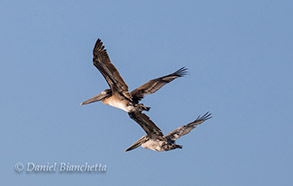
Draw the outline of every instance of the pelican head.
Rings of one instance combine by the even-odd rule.
[[[109,97],[112,96],[112,91],[110,89],[106,89],[97,95],[81,103],[80,105],[83,105],[95,102],[104,100],[104,99]]]

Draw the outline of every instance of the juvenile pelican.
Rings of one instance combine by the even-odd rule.
[[[131,146],[124,151],[126,152],[132,150],[140,146],[144,148],[156,151],[167,151],[172,150],[178,148],[182,149],[182,146],[180,145],[175,144],[176,139],[180,138],[182,136],[187,134],[198,125],[211,118],[211,113],[207,112],[202,116],[198,116],[198,118],[194,121],[186,125],[180,127],[176,129],[168,134],[164,136],[163,135],[161,131],[149,118],[149,117],[144,114],[140,112],[132,112],[134,113],[129,113],[130,117],[134,120],[144,129],[147,134],[141,138]]]
[[[81,105],[87,104],[99,101],[101,101],[105,104],[121,109],[127,112],[141,111],[146,110],[147,112],[150,108],[138,103],[145,95],[153,93],[160,89],[161,87],[177,78],[185,75],[187,71],[186,67],[181,68],[175,72],[171,74],[155,79],[151,80],[145,84],[129,93],[127,84],[124,81],[115,67],[111,62],[106,50],[103,44],[100,39],[98,39],[93,50],[93,63],[95,67],[99,70],[104,77],[111,89],[106,89],[99,94],[93,97],[88,100],[81,103]]]

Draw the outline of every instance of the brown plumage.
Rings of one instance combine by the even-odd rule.
[[[132,101],[132,97],[128,91],[128,87],[127,85],[122,78],[120,74],[113,64],[112,64],[105,48],[103,45],[102,40],[98,39],[95,45],[93,52],[93,63],[95,67],[97,67],[104,77],[109,85],[112,91],[117,91],[131,101]]]
[[[132,119],[140,125],[147,134],[147,135],[152,136],[163,136],[163,133],[162,133],[160,128],[159,128],[152,122],[148,116],[143,113],[139,112],[131,112],[133,113],[129,113],[130,118]]]
[[[182,136],[187,134],[198,125],[211,118],[211,113],[207,112],[202,116],[198,116],[196,120],[186,125],[179,127],[173,131],[164,136],[163,135],[161,131],[146,115],[141,113],[142,112],[135,112],[134,114],[133,112],[131,118],[135,120],[144,130],[147,134],[141,138],[131,146],[124,151],[128,151],[132,150],[140,146],[141,146],[148,149],[156,151],[167,151],[172,150],[178,148],[182,148],[182,146],[180,145],[175,144],[176,139],[180,138]]]
[[[184,67],[173,73],[150,81],[142,86],[136,89],[130,93],[127,85],[122,78],[120,74],[113,64],[112,64],[110,59],[104,46],[102,40],[98,39],[93,50],[93,63],[95,67],[99,70],[104,77],[111,89],[106,89],[99,94],[81,103],[81,105],[87,104],[99,101],[112,106],[126,111],[127,112],[143,111],[144,110],[148,111],[150,107],[146,107],[142,104],[138,104],[139,100],[141,100],[145,95],[150,94],[155,92],[163,86],[177,78],[185,75],[187,70]]]
[[[156,92],[158,90],[163,86],[179,77],[182,77],[186,75],[187,73],[187,69],[184,67],[181,68],[175,72],[165,76],[161,77],[148,81],[148,82],[132,91],[131,94],[134,100],[138,102],[139,101],[143,99],[145,95],[151,94]]]

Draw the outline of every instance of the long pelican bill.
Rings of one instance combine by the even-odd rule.
[[[95,102],[100,101],[104,98],[107,97],[107,94],[106,94],[102,92],[102,93],[99,94],[81,103],[80,105],[83,105]]]
[[[130,151],[139,147],[140,146],[148,140],[146,136],[141,137],[137,142],[136,142],[128,148],[123,151],[125,152]]]

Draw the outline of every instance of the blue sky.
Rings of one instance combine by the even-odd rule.
[[[0,74],[1,92],[0,107],[1,115],[0,119],[1,163],[0,174],[1,182],[10,185],[105,185],[188,185],[215,186],[259,186],[292,185],[293,147],[292,131],[293,89],[292,79],[293,63],[293,50],[292,1],[205,1],[65,1],[1,1],[0,6],[1,25],[0,34],[1,63]],[[124,150],[144,134],[143,130],[122,111],[100,103],[83,106],[78,105],[83,101],[95,95],[108,87],[102,76],[92,64],[92,49],[98,37],[102,39],[112,60],[131,90],[154,78],[171,73],[183,66],[189,68],[189,75],[174,81],[156,93],[145,98],[143,103],[153,108],[146,114],[166,133],[193,120],[199,115],[209,111],[213,113],[213,118],[178,140],[178,144],[183,145],[183,149],[166,152],[155,152],[140,148],[125,154]],[[100,163],[107,165],[107,171],[103,173],[39,173],[15,172],[14,167],[16,162],[41,164],[66,162],[71,164]]]

